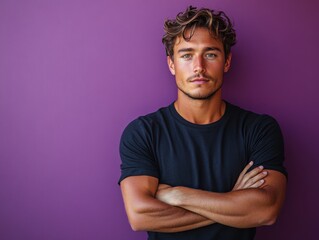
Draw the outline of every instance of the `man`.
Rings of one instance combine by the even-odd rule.
[[[275,120],[269,116],[256,114],[237,107],[223,100],[222,93],[223,76],[230,68],[232,55],[231,48],[236,43],[236,35],[231,23],[225,14],[207,9],[198,9],[190,6],[186,11],[177,15],[176,19],[166,21],[163,42],[166,48],[168,66],[171,73],[175,76],[178,92],[176,101],[166,108],[161,108],[156,112],[140,117],[129,124],[122,135],[120,147],[122,176],[119,181],[128,218],[133,230],[148,231],[149,239],[219,239],[254,239],[255,227],[274,224],[284,200],[286,183],[286,171],[282,164],[284,157],[282,135],[279,127]]]

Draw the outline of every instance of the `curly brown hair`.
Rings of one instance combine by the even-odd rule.
[[[224,12],[220,11],[216,11],[206,8],[197,9],[196,7],[190,6],[184,12],[180,12],[176,17],[176,19],[170,20],[165,20],[164,27],[165,33],[162,39],[162,41],[165,47],[167,56],[173,57],[173,48],[177,37],[183,36],[184,40],[189,41],[192,37],[196,28],[197,27],[201,27],[206,28],[211,32],[212,36],[218,39],[223,43],[225,55],[227,57],[231,51],[231,47],[236,44],[236,34],[233,25],[229,19]],[[189,36],[185,36],[185,31],[190,30]]]

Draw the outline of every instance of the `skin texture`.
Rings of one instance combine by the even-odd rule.
[[[168,57],[167,60],[170,72],[175,75],[176,83],[178,89],[177,96],[177,100],[175,103],[175,107],[178,113],[187,120],[193,123],[200,124],[207,124],[219,120],[225,111],[225,104],[222,100],[221,88],[223,83],[223,79],[224,73],[228,72],[230,68],[232,55],[230,54],[226,57],[224,54],[223,45],[220,40],[212,37],[208,30],[201,28],[195,30],[193,37],[190,41],[186,41],[182,38],[177,38],[174,48],[174,53],[173,58]]]
[[[195,30],[194,36],[193,36],[190,41],[185,41],[182,37],[177,38],[174,48],[173,60],[169,56],[167,60],[169,68],[172,74],[175,75],[177,85],[179,93],[178,97],[183,94],[194,100],[209,100],[212,96],[220,91],[223,83],[223,75],[230,69],[231,55],[230,55],[225,59],[222,42],[217,39],[211,37],[210,33],[205,29],[199,28]]]
[[[280,191],[285,188],[285,176],[277,171],[268,170],[268,175],[266,179],[267,183],[260,188],[251,188],[243,190],[238,190],[226,193],[217,193],[182,187],[172,187],[160,188],[156,197],[160,200],[170,205],[180,207],[201,215],[220,223],[230,226],[240,228],[245,228],[266,225],[270,225],[274,223],[284,200],[284,191]]]
[[[176,232],[188,230],[216,223],[212,220],[182,208],[173,206],[164,202],[164,198],[172,196],[170,193],[173,188],[167,185],[159,184],[158,179],[150,176],[134,176],[124,179],[121,183],[121,188],[125,206],[129,221],[133,230],[138,231]],[[265,183],[264,179],[267,175],[267,171],[263,170],[263,168],[258,167],[248,173],[247,170],[252,166],[251,162],[242,172],[237,181],[232,191],[237,191],[243,189],[256,188],[260,187]],[[160,200],[156,198],[156,193],[158,198],[164,197]]]
[[[171,186],[160,184],[157,178],[146,176],[133,176],[125,179],[120,183],[125,206],[129,221],[133,230],[168,232],[178,232],[205,226],[216,222],[235,227],[243,228],[274,224],[285,197],[286,179],[284,175],[276,171],[268,170],[258,167],[248,173],[249,164],[241,173],[232,191],[225,193],[217,193],[188,188],[181,186]],[[225,56],[222,43],[211,35],[206,29],[197,28],[192,38],[187,42],[182,38],[177,38],[174,48],[174,56],[167,59],[169,69],[176,79],[177,91],[177,99],[174,106],[179,114],[188,121],[197,124],[208,124],[219,120],[225,112],[225,104],[222,100],[222,88],[224,74],[230,69],[232,55]]]

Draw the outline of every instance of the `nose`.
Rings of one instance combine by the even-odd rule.
[[[196,73],[196,74],[205,72],[205,61],[202,56],[199,56],[195,58],[194,61],[194,73]]]

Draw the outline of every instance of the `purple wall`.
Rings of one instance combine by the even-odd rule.
[[[226,78],[224,97],[230,101],[243,107],[275,116],[281,125],[286,141],[287,167],[289,171],[289,183],[286,204],[275,226],[260,228],[257,239],[316,239],[319,195],[317,184],[319,180],[318,142],[319,128],[318,93],[319,88],[318,75],[318,2],[309,0],[302,1],[274,0],[261,1],[245,0],[188,1],[106,0],[0,0],[0,239],[11,240],[61,240],[144,239],[145,233],[135,233],[131,231],[127,221],[117,181],[119,174],[118,142],[122,131],[126,124],[138,115],[145,114],[169,103],[175,99],[175,84],[167,69],[164,49],[161,43],[163,21],[193,3],[223,10],[230,15],[235,22],[239,40],[233,52],[233,68]]]

